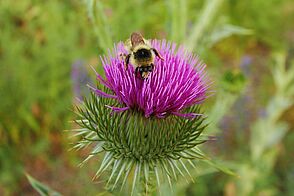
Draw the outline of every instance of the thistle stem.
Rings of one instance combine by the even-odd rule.
[[[191,51],[197,46],[198,46],[200,38],[202,37],[211,22],[214,18],[218,10],[218,9],[223,2],[223,0],[207,0],[204,8],[202,12],[202,13],[198,19],[198,21],[193,25],[192,30],[189,37],[187,38],[186,43],[187,49]]]

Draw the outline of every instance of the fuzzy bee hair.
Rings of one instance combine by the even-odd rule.
[[[152,47],[149,41],[143,38],[141,34],[137,33],[131,33],[131,38],[126,41],[125,43],[125,47],[128,52],[128,55],[125,55],[125,66],[126,70],[128,68],[128,64],[130,63],[135,66],[135,74],[140,73],[141,78],[147,79],[145,78],[147,78],[149,74],[154,68],[154,64],[155,56],[158,56],[162,61],[163,59],[156,49],[152,48]]]

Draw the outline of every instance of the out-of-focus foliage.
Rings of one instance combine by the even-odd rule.
[[[0,24],[1,28],[0,35],[0,75],[1,79],[0,86],[0,117],[1,121],[0,126],[0,140],[1,144],[0,153],[0,180],[7,186],[14,186],[15,175],[19,176],[22,165],[20,163],[26,155],[33,154],[36,156],[47,151],[50,145],[49,139],[54,131],[59,136],[62,129],[64,129],[71,115],[70,111],[72,100],[72,85],[71,77],[72,65],[77,59],[88,56],[95,53],[95,44],[92,44],[94,39],[84,16],[86,14],[80,8],[82,5],[78,1],[70,3],[62,3],[58,1],[22,1],[16,2],[5,0],[0,2]]]
[[[289,32],[291,35],[291,27],[293,30],[293,24],[291,21],[294,15],[294,3],[288,0],[266,0],[268,1],[259,0],[247,1],[229,0],[229,7],[228,11],[231,16],[230,18],[232,22],[247,28],[253,29],[257,40],[268,44],[273,47],[279,48],[290,44],[286,38],[294,39],[289,37]]]
[[[97,168],[94,160],[89,168],[77,169],[76,165],[82,157],[68,153],[64,134],[60,131],[69,127],[68,119],[72,119],[70,109],[75,97],[81,97],[83,83],[89,82],[94,74],[88,73],[88,65],[97,66],[100,71],[98,56],[107,52],[107,48],[111,48],[114,42],[127,39],[132,31],[140,31],[148,38],[163,38],[186,44],[188,48],[199,54],[208,66],[211,77],[214,81],[215,96],[206,104],[207,108],[210,133],[215,136],[206,145],[212,157],[224,161],[221,163],[238,173],[238,178],[219,173],[199,164],[192,174],[199,179],[194,183],[180,181],[175,188],[174,195],[246,195],[250,194],[271,195],[293,195],[294,179],[293,153],[294,145],[293,130],[294,126],[293,97],[293,77],[292,72],[294,51],[290,48],[294,42],[294,4],[292,0],[260,0],[248,1],[226,0],[185,0],[181,1],[133,0],[123,2],[118,0],[91,0],[57,1],[25,0],[19,1],[1,0],[0,5],[0,174],[0,194],[21,193],[31,193],[32,190],[22,172],[26,170],[33,176],[64,194],[92,194],[98,191],[102,191],[103,183],[96,185],[88,179]],[[163,185],[162,195],[166,193]]]

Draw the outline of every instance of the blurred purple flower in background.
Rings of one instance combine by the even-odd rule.
[[[111,90],[113,94],[107,93],[99,89],[91,87],[94,92],[99,96],[116,99],[123,105],[123,107],[107,106],[115,111],[123,111],[133,109],[144,112],[145,117],[155,116],[161,118],[171,114],[187,118],[192,118],[201,114],[191,113],[182,113],[181,110],[200,103],[206,99],[209,85],[205,70],[206,65],[199,61],[198,57],[186,51],[182,45],[176,50],[176,44],[164,41],[152,40],[151,45],[161,54],[164,59],[163,61],[157,58],[155,60],[155,67],[153,71],[145,81],[135,76],[133,66],[130,66],[126,71],[124,65],[124,61],[119,54],[123,53],[128,54],[125,49],[123,43],[119,43],[114,50],[114,54],[109,53],[108,56],[100,57],[104,68],[106,79],[104,79],[96,72],[98,81],[107,88]]]
[[[82,60],[77,60],[72,64],[71,77],[71,78],[73,85],[72,85],[74,97],[80,100],[82,99],[82,95],[86,95],[88,92],[85,88],[86,84],[92,84],[92,82]]]
[[[240,67],[242,71],[243,74],[248,77],[250,74],[250,65],[251,65],[253,60],[251,56],[249,55],[244,55],[241,59]]]

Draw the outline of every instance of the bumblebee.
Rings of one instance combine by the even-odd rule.
[[[128,52],[128,54],[124,56],[124,61],[125,69],[129,68],[128,67],[129,62],[130,63],[134,66],[135,66],[135,75],[138,76],[138,75],[143,79],[149,78],[148,77],[150,72],[152,72],[155,66],[154,64],[155,58],[155,56],[159,57],[162,61],[163,59],[162,57],[156,49],[151,46],[148,40],[144,39],[142,35],[139,33],[135,32],[131,34],[130,39],[128,39],[125,43],[125,47]]]

